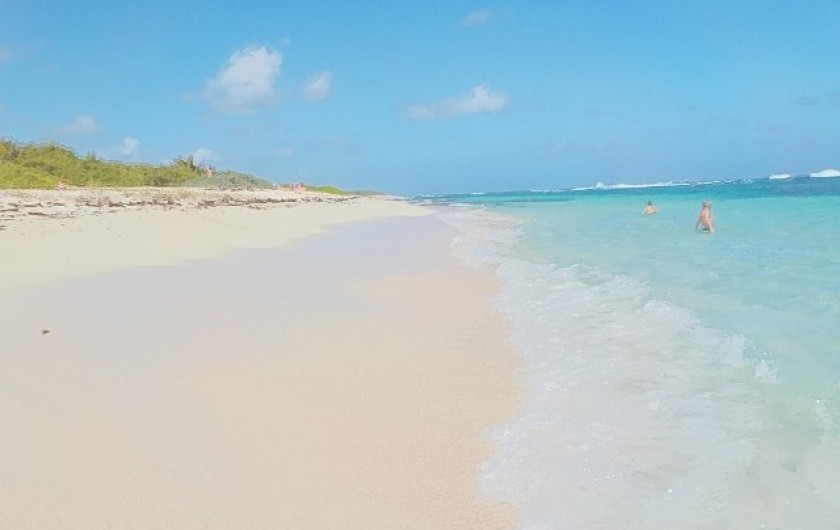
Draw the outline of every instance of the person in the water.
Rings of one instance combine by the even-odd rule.
[[[695,231],[699,228],[703,231],[711,233],[715,232],[714,221],[711,211],[712,202],[707,200],[703,202],[702,207],[695,225]]]
[[[648,201],[643,211],[644,216],[645,215],[652,215],[658,213],[658,209],[653,205],[652,201]]]

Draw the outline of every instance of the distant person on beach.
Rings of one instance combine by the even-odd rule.
[[[703,231],[711,233],[715,232],[714,225],[714,220],[711,211],[712,202],[707,200],[703,202],[701,210],[695,225],[695,232],[699,227]]]
[[[658,209],[652,204],[652,201],[648,201],[643,211],[644,216],[645,215],[651,215],[656,214],[658,213]]]

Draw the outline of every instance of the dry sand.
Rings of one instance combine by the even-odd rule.
[[[337,196],[317,193],[297,193],[283,190],[231,191],[187,189],[96,189],[58,190],[0,191],[0,254],[2,261],[0,272],[0,293],[8,289],[135,266],[169,265],[188,260],[216,257],[238,248],[260,248],[275,247],[324,230],[331,225],[368,218],[423,215],[423,209],[404,202],[383,197],[370,198]]]
[[[504,421],[516,408],[515,358],[506,346],[505,325],[491,304],[496,283],[490,271],[466,268],[450,255],[451,229],[420,207],[397,201],[367,199],[333,204],[305,204],[261,210],[233,207],[196,210],[137,211],[62,219],[9,221],[0,238],[4,267],[0,303],[0,528],[41,529],[490,529],[511,527],[508,507],[482,499],[477,489],[477,469],[492,448],[482,439],[486,429]]]

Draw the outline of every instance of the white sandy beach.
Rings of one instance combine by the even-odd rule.
[[[147,205],[56,215],[5,215],[0,238],[0,527],[25,529],[166,528],[191,529],[499,529],[511,527],[509,508],[483,499],[477,489],[478,467],[492,448],[482,438],[486,430],[510,417],[517,404],[516,359],[507,346],[505,325],[491,303],[497,284],[489,271],[464,267],[450,253],[451,230],[422,207],[384,197],[338,201],[267,203],[196,208],[193,203],[159,208]],[[46,208],[52,194],[26,208]]]
[[[76,190],[54,191],[37,190],[0,192],[0,247],[3,257],[0,292],[12,288],[137,266],[170,265],[184,261],[217,257],[235,249],[276,247],[344,222],[380,217],[424,215],[423,210],[389,198],[347,198],[323,194],[277,191],[153,190]]]

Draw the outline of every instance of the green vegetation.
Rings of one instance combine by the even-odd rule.
[[[339,195],[347,195],[351,193],[336,187],[327,185],[325,186],[314,186],[304,185],[306,191],[310,191],[324,193]]]
[[[177,157],[169,164],[158,165],[119,162],[100,159],[94,152],[80,158],[72,149],[56,143],[38,144],[20,144],[12,140],[0,138],[0,189],[14,188],[18,189],[53,188],[64,186],[91,187],[168,187],[176,186],[231,189],[266,189],[275,187],[273,183],[249,174],[228,170],[210,169],[196,164],[192,156]],[[308,191],[344,195],[351,193],[333,186],[304,186]]]
[[[173,163],[166,165],[131,164],[102,160],[92,153],[82,158],[70,149],[56,143],[22,145],[10,140],[0,140],[0,188],[51,188],[63,184],[74,186],[103,187],[169,186],[183,185],[187,181],[195,177],[197,168],[191,164],[191,157],[187,159],[176,159]]]
[[[145,186],[160,187],[183,186],[267,188],[273,186],[270,182],[248,175],[230,171],[218,171],[208,178],[206,169],[195,164],[192,156],[175,158],[172,163],[160,165],[115,162],[100,159],[93,152],[81,158],[71,149],[56,143],[23,145],[7,139],[0,139],[0,188],[53,188],[60,185],[94,187],[134,187]]]
[[[205,170],[202,170],[200,174],[182,184],[185,186],[210,188],[235,189],[267,189],[272,188],[274,184],[266,180],[261,179],[252,175],[228,170],[214,170],[209,176]]]

